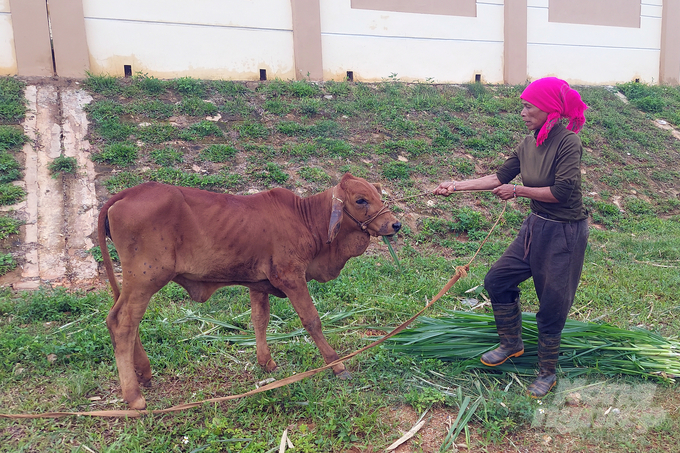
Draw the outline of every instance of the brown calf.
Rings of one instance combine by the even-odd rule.
[[[213,193],[197,189],[147,183],[123,191],[113,196],[101,209],[98,222],[98,237],[108,278],[113,290],[115,302],[107,317],[107,325],[111,335],[124,400],[134,409],[144,409],[147,405],[138,385],[150,386],[152,376],[150,363],[139,338],[139,324],[153,294],[172,280],[184,287],[195,301],[204,302],[219,288],[228,285],[242,285],[249,288],[258,362],[267,372],[276,368],[266,341],[266,330],[270,317],[269,294],[289,299],[327,364],[340,358],[323,337],[320,319],[307,288],[307,281],[327,282],[337,277],[349,258],[362,255],[369,243],[369,236],[396,234],[401,225],[383,204],[378,189],[363,179],[346,174],[338,185],[317,195],[302,199],[286,189],[277,189],[246,196]],[[122,268],[122,290],[118,286],[106,244],[107,235],[111,238],[118,252]],[[332,369],[339,377],[350,377],[341,362]]]

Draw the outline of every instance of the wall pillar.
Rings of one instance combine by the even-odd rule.
[[[51,25],[57,76],[76,78],[84,78],[90,67],[89,55],[85,30],[85,25],[82,0],[49,0],[49,14]]]
[[[53,62],[49,31],[46,0],[9,0],[17,65],[18,76],[54,76]]]
[[[505,0],[504,6],[504,83],[513,85],[522,84],[527,81],[527,0]]]
[[[660,57],[659,80],[660,84],[676,85],[680,84],[680,0],[663,0]]]
[[[315,81],[323,80],[322,50],[321,41],[320,6],[320,0],[291,0],[292,12],[293,33],[295,68],[296,80],[308,79]]]

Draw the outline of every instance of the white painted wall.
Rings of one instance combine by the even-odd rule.
[[[123,65],[130,64],[134,73],[141,72],[161,78],[188,76],[211,79],[259,80],[259,69],[266,69],[268,78],[294,79],[294,65],[291,6],[289,1],[273,0],[149,0],[142,2],[135,0],[84,0],[83,5],[92,72],[123,76]]]
[[[211,79],[258,80],[260,69],[266,69],[268,78],[294,79],[295,75],[291,0],[82,0],[92,73],[123,76],[123,65],[132,65],[133,72],[141,72],[161,78],[188,76]],[[441,83],[471,82],[478,73],[486,83],[503,83],[503,0],[480,0],[477,4],[477,18],[351,9],[351,0],[321,0],[320,5],[324,80],[342,80],[351,69],[357,81],[380,81],[394,74],[401,80],[431,80]],[[636,28],[554,23],[548,22],[548,0],[528,0],[528,25],[527,72],[530,79],[554,75],[576,84],[613,84],[639,78],[643,83],[658,83],[659,75],[662,0],[642,0],[641,27]],[[0,0],[0,75],[16,75],[17,68],[9,0]]]
[[[640,28],[601,26],[548,22],[548,0],[529,0],[527,42],[528,78],[532,80],[547,76],[557,76],[575,84],[613,84],[633,80],[637,78],[646,83],[658,83],[659,76],[661,24],[661,0],[646,0],[642,5]]]
[[[434,15],[351,9],[349,0],[323,0],[321,4],[321,24],[324,79],[342,80],[349,69],[354,72],[355,80],[368,81],[380,81],[395,73],[399,79],[407,81],[432,79],[440,83],[456,83],[474,81],[475,74],[481,74],[485,83],[503,83],[503,0],[492,0],[477,4],[477,17],[438,16]]]
[[[13,31],[11,19],[9,0],[0,0],[0,75],[15,75],[17,72],[17,67],[16,56],[14,46]]]

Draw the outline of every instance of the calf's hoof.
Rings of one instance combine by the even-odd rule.
[[[271,358],[268,358],[270,359],[263,364],[260,364],[264,371],[267,372],[273,372],[277,367],[278,366],[276,362]]]
[[[129,408],[133,410],[142,410],[146,409],[146,404],[145,399],[144,397],[140,395],[139,397],[130,401],[123,401],[128,403]]]
[[[352,378],[352,375],[346,369],[334,374],[336,375],[336,377],[341,380],[348,380]]]
[[[137,380],[140,385],[146,388],[148,388],[152,387],[152,382],[151,377],[147,377],[138,374],[137,376]]]

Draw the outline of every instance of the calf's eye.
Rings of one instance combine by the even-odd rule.
[[[365,199],[361,198],[359,199],[357,199],[356,202],[358,205],[363,205],[367,204],[367,201]]]

